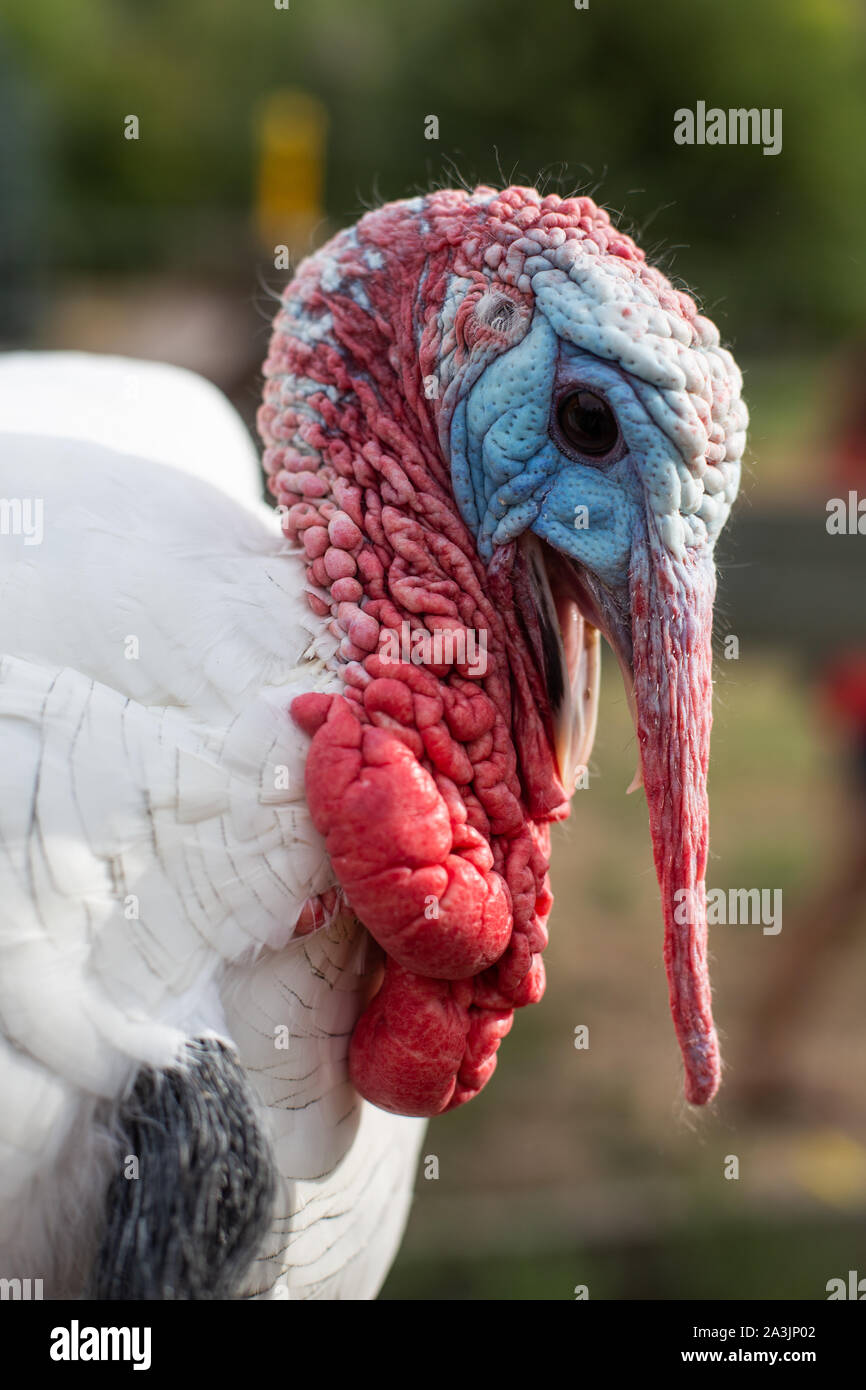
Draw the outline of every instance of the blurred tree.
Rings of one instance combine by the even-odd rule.
[[[56,191],[60,255],[67,266],[128,267],[160,264],[222,270],[250,253],[249,213],[255,178],[254,121],[263,94],[285,84],[306,89],[323,101],[330,117],[326,201],[334,224],[354,218],[363,204],[437,181],[553,177],[557,188],[593,187],[663,258],[675,239],[680,249],[667,266],[703,288],[708,310],[737,326],[740,347],[807,346],[859,328],[866,313],[866,279],[861,268],[866,202],[866,23],[858,0],[730,0],[723,6],[695,5],[692,0],[594,0],[581,11],[567,0],[545,0],[529,9],[523,0],[439,0],[435,6],[410,7],[398,0],[324,0],[283,10],[239,0],[157,0],[145,7],[127,0],[5,1],[6,26],[21,65],[51,98],[63,173]],[[784,148],[775,158],[752,146],[684,147],[673,143],[674,110],[702,100],[709,105],[782,108]],[[123,117],[132,112],[141,118],[140,141],[123,140]],[[424,139],[425,115],[439,117],[439,141]]]
[[[6,46],[0,40],[0,347],[8,347],[26,339],[32,332],[44,286],[41,269],[53,236],[50,220],[46,215],[46,179],[50,145],[41,126],[39,101],[33,88],[15,73]]]

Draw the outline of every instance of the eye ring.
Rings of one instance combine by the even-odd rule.
[[[476,308],[476,317],[478,322],[496,332],[505,333],[510,330],[518,314],[518,307],[509,296],[501,294],[493,296],[486,295]]]
[[[603,396],[587,387],[579,386],[568,391],[560,400],[557,406],[557,423],[564,440],[579,453],[592,458],[603,458],[614,450],[620,439],[619,425],[610,406]]]

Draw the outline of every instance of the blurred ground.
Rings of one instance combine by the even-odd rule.
[[[439,1156],[439,1181],[419,1179],[407,1239],[386,1287],[386,1298],[572,1298],[575,1284],[588,1284],[591,1298],[823,1298],[827,1281],[858,1265],[866,1272],[866,1028],[861,990],[866,966],[866,934],[841,956],[815,992],[812,1013],[789,1060],[799,1099],[785,1119],[745,1114],[737,1103],[737,1082],[753,1064],[740,1045],[761,983],[771,972],[785,933],[766,937],[757,926],[720,926],[710,930],[715,1009],[727,1065],[723,1089],[709,1112],[695,1112],[681,1100],[679,1059],[670,1022],[661,953],[661,925],[642,793],[625,798],[637,748],[616,672],[608,661],[591,786],[576,795],[571,821],[557,835],[547,995],[540,1005],[517,1016],[492,1083],[471,1106],[432,1123],[422,1152]],[[791,919],[833,850],[835,771],[832,748],[817,739],[810,705],[785,660],[742,651],[739,662],[717,661],[717,703],[711,776],[712,858],[708,887],[778,885]],[[590,1050],[573,1049],[574,1026],[589,1024]],[[739,1180],[723,1176],[729,1154],[739,1157]]]

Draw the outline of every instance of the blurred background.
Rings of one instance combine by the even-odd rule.
[[[728,924],[710,933],[716,1007],[727,1065],[724,1090],[708,1114],[684,1106],[661,957],[661,923],[642,796],[624,797],[638,751],[617,672],[608,670],[589,788],[577,793],[571,822],[557,833],[547,999],[517,1018],[494,1081],[474,1104],[432,1124],[422,1153],[438,1158],[438,1178],[420,1176],[408,1234],[383,1295],[392,1298],[570,1299],[582,1284],[593,1298],[820,1298],[829,1280],[866,1267],[866,534],[828,535],[827,500],[866,495],[866,24],[862,0],[735,0],[703,7],[686,0],[593,0],[581,11],[569,0],[445,0],[419,7],[392,0],[182,0],[3,1],[0,11],[0,345],[125,353],[190,366],[218,383],[252,424],[274,300],[288,276],[274,248],[286,245],[294,262],[370,205],[440,184],[525,182],[594,194],[715,320],[743,368],[753,424],[742,497],[720,547],[710,886],[783,890],[783,931]],[[783,152],[772,158],[753,146],[678,146],[673,139],[675,109],[709,106],[783,109]],[[577,1026],[589,1027],[589,1049],[574,1048]]]

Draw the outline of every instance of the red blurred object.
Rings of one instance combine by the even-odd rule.
[[[847,359],[840,371],[837,392],[839,426],[828,459],[828,472],[833,486],[842,495],[849,490],[862,491],[866,486],[866,388],[866,344],[861,343],[849,351]]]
[[[860,344],[851,351],[840,375],[839,392],[839,415],[841,423],[828,460],[828,472],[832,487],[841,495],[852,490],[861,494],[866,488],[866,392],[863,387],[866,376],[866,344]],[[821,696],[827,712],[845,727],[859,743],[866,732],[866,649],[844,649],[834,653],[824,662],[820,677]]]
[[[821,679],[822,697],[829,712],[848,727],[858,731],[866,731],[866,650],[852,650],[833,655],[824,668]]]

